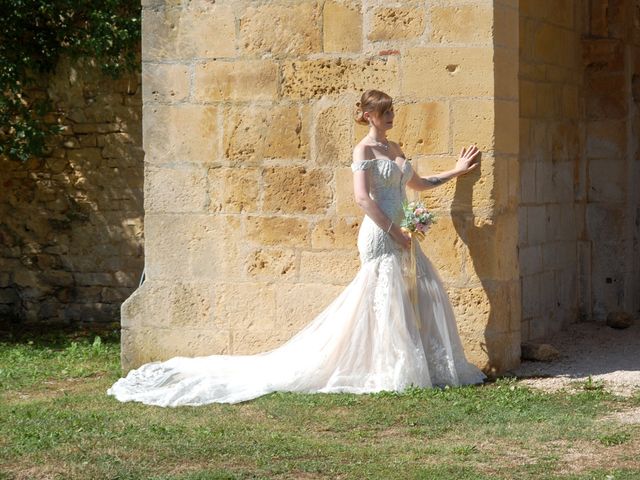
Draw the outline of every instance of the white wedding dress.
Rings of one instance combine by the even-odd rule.
[[[203,357],[176,357],[166,361],[145,364],[117,381],[107,392],[121,401],[135,401],[158,406],[202,405],[212,403],[235,403],[255,398],[274,391],[305,392],[341,392],[362,393],[384,391],[401,391],[410,386],[424,387],[481,383],[486,376],[466,360],[456,326],[453,310],[437,274],[420,249],[416,249],[418,299],[420,318],[416,318],[406,279],[407,253],[366,215],[359,231],[358,245],[362,266],[354,279],[334,301],[302,330],[282,346],[271,351],[254,355],[215,355]],[[402,203],[405,199],[405,185],[414,173],[408,160],[401,167],[391,159],[375,159],[352,164],[352,170],[368,170],[371,196],[390,219],[399,224],[403,217]]]

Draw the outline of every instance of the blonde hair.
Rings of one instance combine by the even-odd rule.
[[[372,89],[364,92],[361,97],[360,102],[356,103],[355,121],[359,124],[368,125],[369,123],[364,117],[364,112],[374,113],[377,115],[381,115],[392,107],[392,98],[387,94],[381,91]]]

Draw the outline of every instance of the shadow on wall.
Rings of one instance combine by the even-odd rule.
[[[474,186],[479,182],[499,182],[499,176],[496,171],[491,181],[492,162],[482,159],[481,167],[458,179],[456,183],[451,209],[453,225],[458,235],[467,248],[472,265],[465,265],[467,276],[479,280],[480,286],[463,289],[462,297],[455,303],[467,306],[474,316],[480,314],[485,315],[486,322],[481,324],[463,316],[460,327],[465,337],[481,341],[480,346],[487,360],[483,370],[491,377],[514,367],[519,363],[520,341],[518,332],[513,332],[514,325],[519,324],[519,317],[514,310],[520,307],[519,292],[515,286],[516,282],[510,281],[505,275],[505,262],[510,263],[509,238],[510,218],[496,213],[495,194],[492,190],[490,204],[474,206],[473,197]]]
[[[41,324],[90,325],[118,322],[120,305],[137,286],[143,267],[143,153],[141,147],[141,95],[139,74],[130,74],[116,80],[103,76],[98,68],[89,61],[73,63],[62,61],[48,86],[48,93],[59,112],[64,130],[52,143],[47,156],[23,163],[0,158],[0,300],[0,329]]]

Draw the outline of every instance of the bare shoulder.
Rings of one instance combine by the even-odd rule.
[[[354,147],[353,152],[353,162],[358,162],[367,159],[370,152],[370,147],[363,142],[365,141],[361,141]]]

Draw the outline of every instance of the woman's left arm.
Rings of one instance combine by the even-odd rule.
[[[419,191],[430,189],[438,186],[453,178],[463,175],[473,170],[479,166],[479,156],[481,152],[474,144],[466,148],[462,149],[454,169],[435,175],[427,177],[421,177],[415,173],[407,185],[411,189]]]

